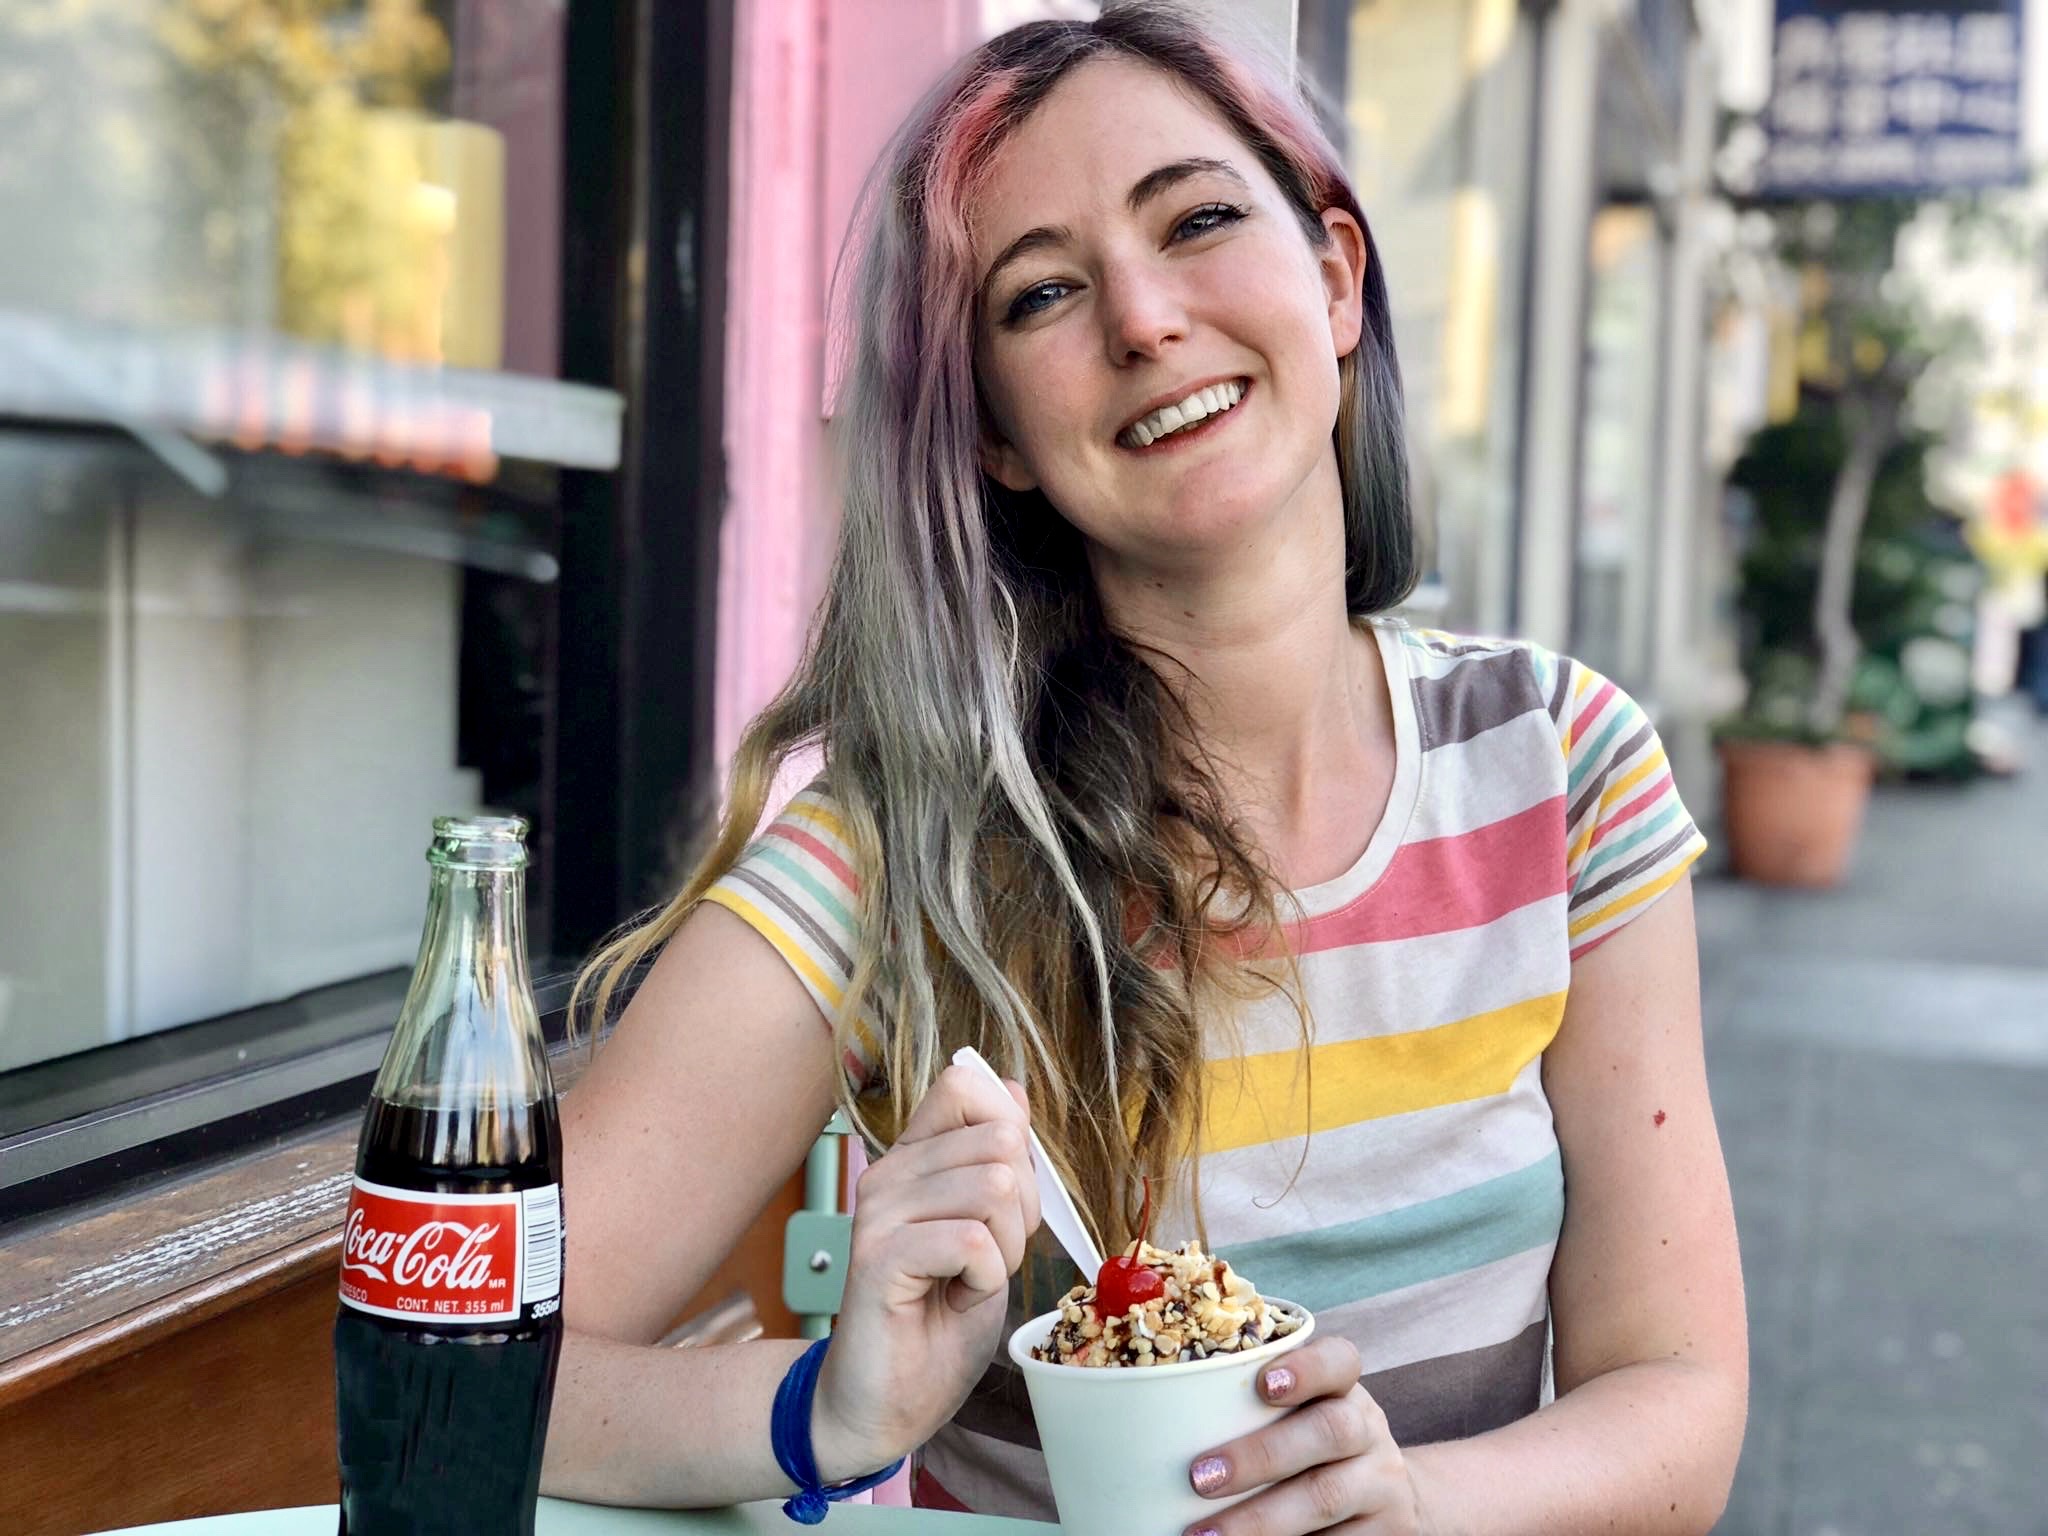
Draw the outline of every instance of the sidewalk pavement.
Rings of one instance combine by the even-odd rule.
[[[1774,891],[1704,875],[1697,886],[1709,1072],[1735,1199],[1748,1295],[1752,1372],[1750,1423],[1724,1536],[2048,1536],[2048,727],[2027,723],[2030,770],[2014,781],[1879,790],[1849,883],[1825,894]]]

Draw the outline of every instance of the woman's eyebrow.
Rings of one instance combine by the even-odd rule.
[[[1147,202],[1185,180],[1201,174],[1216,174],[1234,182],[1248,195],[1251,189],[1243,175],[1227,161],[1208,157],[1189,157],[1160,166],[1139,179],[1132,187],[1126,198],[1127,207],[1134,213],[1140,211]]]
[[[993,263],[979,285],[978,293],[985,296],[990,292],[999,273],[1009,264],[1025,255],[1038,250],[1058,247],[1072,242],[1072,231],[1063,226],[1037,226],[1025,232],[1009,244]]]
[[[1126,206],[1136,214],[1150,201],[1183,181],[1198,175],[1216,174],[1237,184],[1248,196],[1251,190],[1244,176],[1226,160],[1204,157],[1189,157],[1157,167],[1140,178],[1127,193]],[[991,290],[999,273],[1010,263],[1030,253],[1071,243],[1073,235],[1067,227],[1039,225],[1023,233],[1010,243],[990,266],[977,291],[985,297]]]

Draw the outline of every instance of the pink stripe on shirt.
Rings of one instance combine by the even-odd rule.
[[[1303,955],[1359,944],[1413,938],[1482,926],[1533,902],[1560,895],[1566,890],[1564,797],[1559,795],[1487,826],[1452,836],[1402,845],[1379,883],[1347,906],[1295,928],[1296,953]]]
[[[1601,820],[1590,845],[1596,848],[1609,837],[1668,794],[1673,788],[1673,776],[1668,770],[1652,786],[1619,810]]]
[[[1616,685],[1609,681],[1602,684],[1586,707],[1575,716],[1573,727],[1574,744],[1581,742],[1607,705],[1616,695]]]
[[[827,867],[849,894],[857,897],[860,889],[859,880],[851,868],[830,845],[786,821],[779,821],[769,827],[763,835],[785,840],[806,851]]]

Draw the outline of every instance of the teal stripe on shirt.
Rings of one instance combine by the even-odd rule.
[[[1348,1223],[1234,1246],[1224,1257],[1263,1292],[1319,1311],[1484,1266],[1557,1240],[1564,1204],[1560,1153],[1555,1151],[1535,1164],[1454,1193]]]
[[[1590,860],[1579,878],[1581,882],[1623,854],[1666,829],[1681,813],[1682,806],[1674,800],[1642,827],[1630,835],[1604,847]]]
[[[822,906],[834,919],[844,934],[850,936],[857,931],[858,924],[831,888],[821,881],[798,860],[780,851],[772,841],[764,839],[749,858],[769,865],[786,875]]]
[[[1617,689],[1615,717],[1590,747],[1585,750],[1577,767],[1570,773],[1568,781],[1568,794],[1575,796],[1586,775],[1600,765],[1603,754],[1615,738],[1625,729],[1633,729],[1641,718],[1640,711]]]

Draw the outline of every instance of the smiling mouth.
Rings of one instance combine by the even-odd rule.
[[[1117,435],[1116,443],[1127,450],[1146,451],[1202,434],[1236,409],[1249,392],[1250,380],[1240,378],[1194,391],[1185,399],[1150,413]]]

